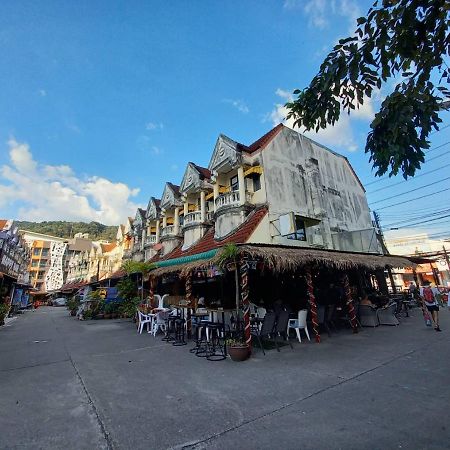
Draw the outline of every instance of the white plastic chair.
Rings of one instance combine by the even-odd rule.
[[[261,307],[257,307],[256,313],[258,318],[263,320],[267,312],[265,308]]]
[[[169,313],[164,311],[162,311],[157,313],[156,312],[156,316],[153,322],[152,331],[153,336],[157,336],[156,335],[159,329],[160,330],[164,332],[166,332],[167,326],[167,321]]]
[[[138,310],[138,333],[141,334],[145,325],[147,325],[147,330],[149,334],[151,332],[153,319],[152,315],[147,315]]]
[[[169,294],[164,294],[162,297],[158,295],[158,309],[165,309],[164,306],[164,302],[165,298],[169,296]]]
[[[298,339],[301,344],[301,339],[300,330],[304,330],[307,337],[310,342],[309,330],[308,332],[308,330],[306,320],[308,311],[305,309],[301,310],[299,310],[298,315],[298,319],[289,319],[287,331],[287,335],[289,335],[289,330],[291,329],[295,329],[297,336]]]

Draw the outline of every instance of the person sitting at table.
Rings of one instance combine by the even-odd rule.
[[[363,292],[363,294],[362,298],[360,302],[360,305],[364,305],[373,307],[377,307],[376,306],[371,300],[366,292]]]

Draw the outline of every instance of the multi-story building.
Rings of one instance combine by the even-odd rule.
[[[30,249],[31,253],[31,258],[29,267],[30,279],[30,284],[39,292],[43,293],[59,289],[64,284],[65,270],[64,260],[68,244],[68,239],[48,235],[29,231],[21,231],[23,237]]]
[[[0,304],[6,295],[12,297],[14,287],[19,284],[23,284],[27,285],[29,281],[28,267],[30,258],[30,252],[18,229],[13,220],[0,219]]]
[[[150,249],[145,254],[146,261],[153,258],[157,251],[159,257],[164,257],[179,248],[177,254],[192,253],[211,227],[214,231],[214,246],[234,239],[233,235],[247,223],[251,222],[254,227],[245,241],[254,243],[373,253],[378,253],[380,249],[372,222],[364,188],[351,166],[347,158],[280,124],[250,145],[243,145],[221,134],[217,140],[208,168],[201,167],[191,162],[187,166],[180,186],[166,182],[161,201],[151,197],[146,213],[138,209],[134,224],[134,259],[143,259],[145,245]],[[255,222],[255,212],[259,218]]]
[[[89,254],[92,247],[92,242],[89,238],[89,234],[77,233],[74,238],[69,240],[66,253],[64,259],[64,268],[65,270],[64,283],[71,283],[84,280],[87,278],[89,266]]]

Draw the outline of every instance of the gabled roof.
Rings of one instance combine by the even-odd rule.
[[[250,213],[245,222],[238,227],[234,232],[223,239],[219,240],[214,238],[214,227],[209,230],[200,240],[185,251],[182,252],[181,245],[174,249],[173,251],[161,258],[156,257],[152,258],[151,262],[165,261],[176,258],[193,255],[210,251],[221,247],[228,243],[242,244],[247,242],[253,232],[267,213],[267,207],[263,206],[256,209]]]
[[[192,164],[199,173],[201,179],[210,179],[211,177],[211,173],[209,169],[199,166],[192,162],[189,163]]]
[[[116,246],[116,243],[104,244],[103,243],[99,245],[101,245],[102,251],[104,253],[112,251]]]
[[[285,126],[281,123],[280,123],[249,146],[244,149],[247,153],[253,153],[267,146],[277,135],[284,127]]]
[[[180,186],[174,184],[170,182],[167,182],[167,183],[171,188],[176,195],[179,196],[180,194]]]

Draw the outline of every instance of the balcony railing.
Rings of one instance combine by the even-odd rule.
[[[149,235],[151,236],[147,236],[145,241],[145,245],[152,245],[156,243],[156,235]]]
[[[215,199],[216,210],[222,208],[220,207],[232,206],[236,206],[240,205],[240,196],[238,191],[234,191],[226,193],[219,195],[220,196]]]
[[[162,229],[161,233],[161,237],[164,237],[171,236],[175,235],[175,226],[173,225],[168,225]]]
[[[188,213],[184,218],[184,226],[189,225],[196,224],[200,224],[201,222],[201,211],[193,211],[195,212]]]

